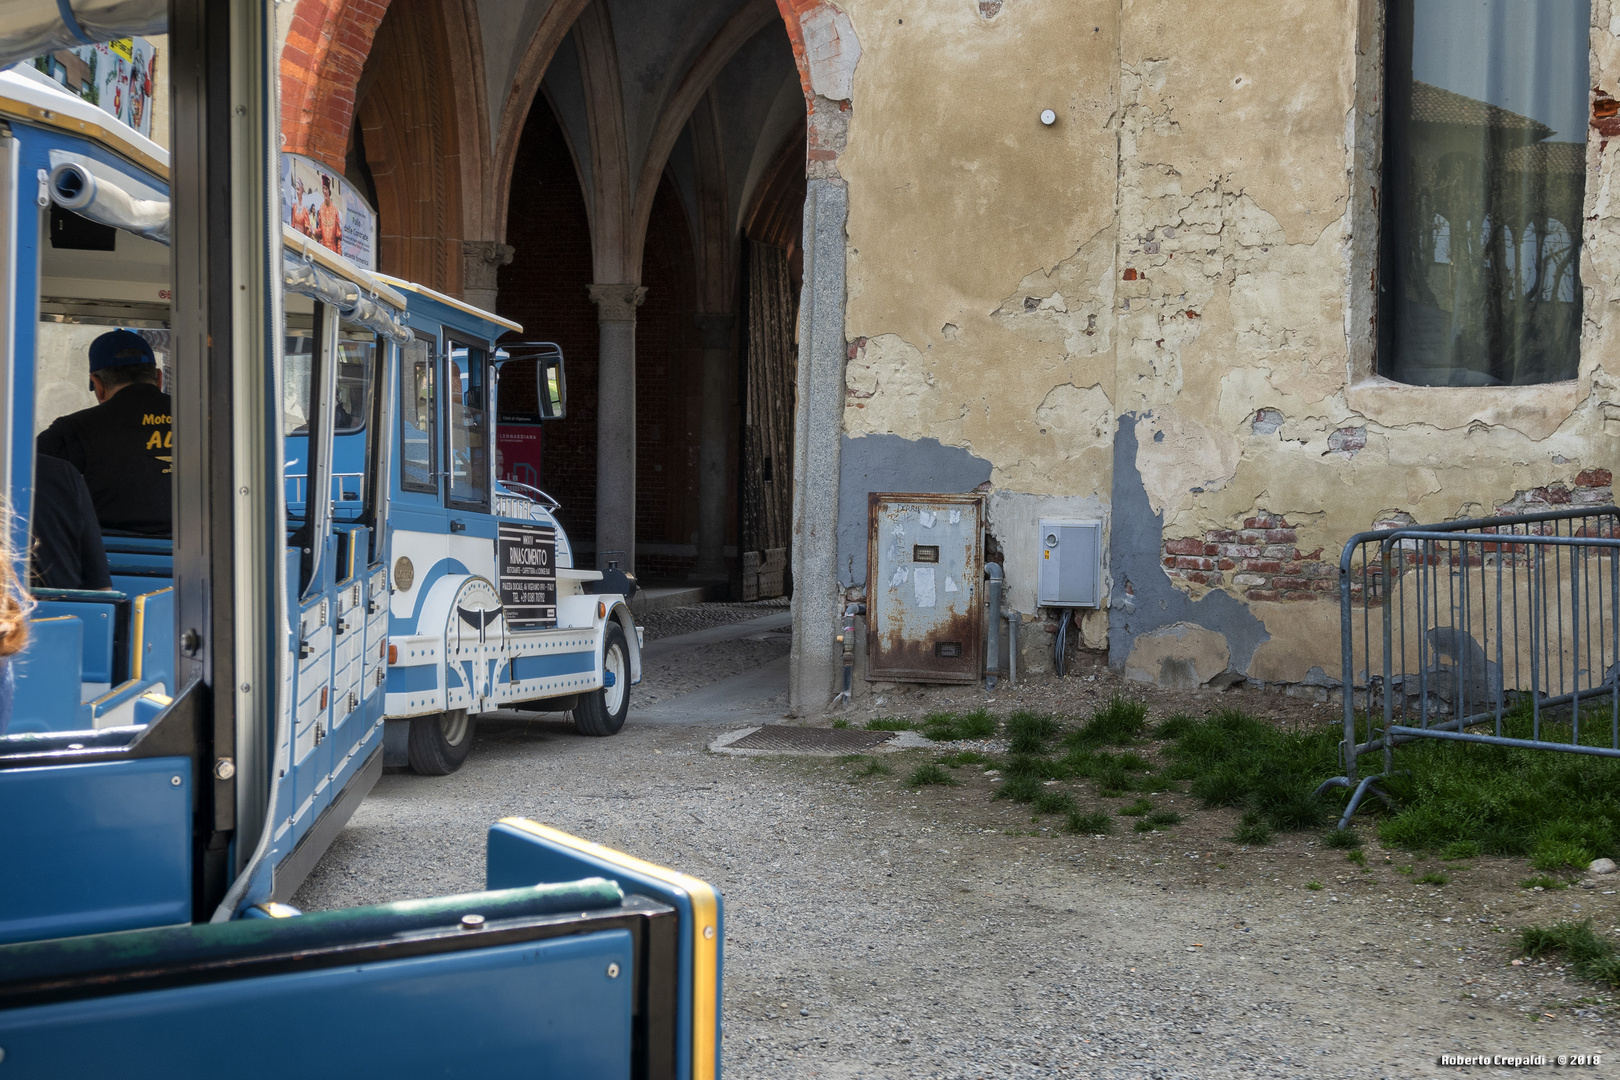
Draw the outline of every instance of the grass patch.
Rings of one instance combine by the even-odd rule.
[[[1148,799],[1144,797],[1138,799],[1132,804],[1119,810],[1120,815],[1131,816],[1143,816],[1153,812],[1154,804]]]
[[[1563,952],[1568,957],[1577,975],[1603,983],[1613,988],[1620,987],[1620,957],[1616,957],[1614,945],[1600,937],[1592,928],[1591,920],[1578,923],[1561,923],[1549,927],[1527,926],[1520,931],[1520,946],[1528,957],[1537,958],[1555,952]]]
[[[891,774],[892,770],[890,766],[876,759],[868,759],[863,767],[855,773],[859,777],[866,777]]]
[[[1048,788],[1044,789],[1033,798],[1033,810],[1039,814],[1068,814],[1077,810],[1073,797],[1067,793]]]
[[[1254,810],[1244,814],[1235,830],[1232,838],[1234,842],[1245,845],[1259,846],[1269,844],[1273,836],[1273,830],[1260,814]]]
[[[1431,884],[1439,886],[1449,884],[1450,880],[1449,876],[1444,873],[1436,871],[1432,871],[1416,879],[1416,882],[1422,884]]]
[[[1359,849],[1362,844],[1362,839],[1353,829],[1335,829],[1327,833],[1324,838],[1324,842],[1329,848],[1345,850],[1350,849]]]
[[[1011,777],[1033,777],[1041,780],[1065,778],[1071,774],[1067,766],[1062,762],[1042,757],[1026,754],[1012,756],[1006,761],[1003,767],[1006,774]]]
[[[866,723],[866,730],[881,731],[903,731],[914,730],[915,726],[914,722],[908,719],[890,718],[874,718]]]
[[[996,730],[996,722],[987,710],[981,708],[971,713],[963,714],[944,712],[930,714],[924,718],[920,728],[925,737],[935,741],[954,741],[968,739],[984,739],[993,736]]]
[[[1521,887],[1528,889],[1541,888],[1548,891],[1564,889],[1568,887],[1567,881],[1543,874],[1530,877],[1520,882]]]
[[[1442,849],[1442,859],[1449,861],[1454,861],[1475,858],[1481,854],[1480,844],[1473,840],[1457,840],[1449,843]]]
[[[1182,815],[1173,811],[1156,811],[1137,821],[1133,826],[1134,830],[1140,832],[1154,832],[1182,822]]]
[[[938,760],[939,764],[952,768],[957,768],[969,764],[988,764],[992,759],[983,754],[972,751],[959,751],[943,755]]]
[[[1178,716],[1161,725],[1157,734],[1172,741],[1167,753],[1173,764],[1163,776],[1191,780],[1189,791],[1207,807],[1243,807],[1270,831],[1296,831],[1318,827],[1331,818],[1332,806],[1312,792],[1333,762],[1338,740],[1333,731],[1285,732],[1234,710],[1219,710],[1202,721]]]
[[[1145,704],[1116,694],[1103,706],[1097,710],[1077,729],[1065,736],[1064,743],[1070,750],[1088,750],[1110,745],[1128,745],[1138,738],[1146,725],[1147,709]]]
[[[1009,749],[1016,754],[1041,754],[1045,752],[1047,742],[1058,730],[1057,720],[1050,716],[1022,710],[1012,714],[1007,721],[1006,729],[1009,739]]]
[[[848,720],[843,718],[833,720],[831,727],[835,729],[849,729],[851,726]]]
[[[1020,803],[1031,803],[1043,790],[1043,783],[1038,777],[1025,775],[1026,776],[1010,776],[998,789],[993,797],[995,799],[1005,799]]]
[[[933,785],[954,785],[958,783],[954,777],[937,764],[930,763],[917,766],[909,775],[906,780],[906,786],[914,788]]]
[[[1392,779],[1387,789],[1402,802],[1403,811],[1381,824],[1380,837],[1390,846],[1451,850],[1453,845],[1472,841],[1480,855],[1529,856],[1535,869],[1551,872],[1584,868],[1592,859],[1620,854],[1620,762],[1606,758],[1480,745],[1456,745],[1435,740],[1420,740],[1397,750],[1397,765],[1408,774]],[[1542,711],[1541,738],[1570,741],[1569,709]],[[1530,738],[1532,721],[1527,702],[1504,717],[1503,735]],[[1608,724],[1583,725],[1581,741],[1607,743]]]
[[[1083,813],[1075,809],[1069,813],[1063,828],[1065,832],[1098,835],[1112,834],[1114,828],[1112,817],[1105,809]]]
[[[1365,868],[1366,864],[1366,857],[1365,852],[1358,848],[1347,851],[1346,857],[1348,861],[1358,866]]]
[[[1313,880],[1307,883],[1306,888],[1311,891],[1321,891],[1324,887],[1321,882]]]

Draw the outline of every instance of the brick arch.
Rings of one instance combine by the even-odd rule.
[[[298,0],[280,60],[283,151],[305,154],[337,170],[343,169],[356,102],[356,91],[376,33],[389,6],[389,0]]]

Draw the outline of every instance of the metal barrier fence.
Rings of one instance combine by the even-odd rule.
[[[1620,757],[1620,550],[1620,509],[1605,506],[1358,533],[1344,547],[1340,567],[1344,732],[1341,754],[1346,773],[1320,786],[1354,789],[1339,826],[1345,827],[1367,792],[1388,800],[1373,784],[1393,770],[1392,747],[1420,737]],[[1358,778],[1359,755],[1382,750],[1384,771]]]

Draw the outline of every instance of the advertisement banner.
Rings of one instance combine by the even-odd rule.
[[[125,38],[106,43],[56,51],[33,59],[34,67],[73,94],[97,106],[144,136],[150,137],[152,126],[152,99],[157,72],[157,49],[144,38]]]
[[[311,159],[298,154],[282,153],[281,158],[281,181],[284,223],[361,267],[370,270],[375,268],[376,215],[368,202],[342,175]]]
[[[528,525],[503,522],[498,527],[497,556],[498,585],[508,630],[529,630],[553,627],[557,621],[556,603],[555,530],[552,526]]]
[[[533,487],[541,487],[542,429],[539,425],[518,425],[503,421],[497,427],[497,475],[499,480],[517,482]]]

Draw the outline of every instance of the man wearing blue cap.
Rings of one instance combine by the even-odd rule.
[[[130,330],[118,329],[97,337],[89,348],[90,388],[100,404],[56,419],[36,440],[37,452],[68,461],[84,476],[102,531],[164,536],[171,535],[173,438],[171,397],[161,389],[161,378],[150,343]]]

